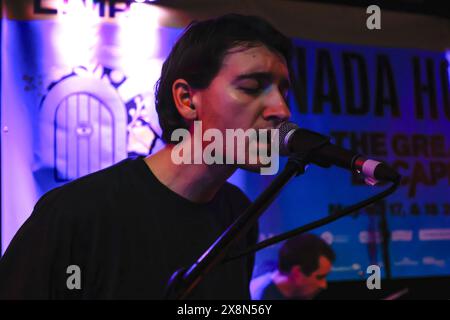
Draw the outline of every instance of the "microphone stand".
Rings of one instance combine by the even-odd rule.
[[[177,270],[172,276],[166,289],[165,296],[166,299],[185,299],[200,282],[209,271],[224,260],[231,246],[246,234],[273,201],[282,189],[289,181],[292,177],[300,175],[304,173],[307,162],[303,161],[306,157],[300,155],[296,155],[289,158],[287,164],[283,170],[271,183],[268,187],[236,220],[226,231],[222,233],[219,237],[202,255],[191,267]]]

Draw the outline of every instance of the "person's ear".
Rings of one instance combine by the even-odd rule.
[[[175,105],[177,109],[180,114],[184,119],[193,121],[197,119],[198,113],[195,106],[193,102],[193,94],[192,90],[187,82],[183,79],[177,79],[172,86],[172,93]]]
[[[296,278],[297,278],[301,275],[303,274],[302,270],[300,265],[295,265],[293,266],[292,266],[290,271],[291,275],[292,276]]]

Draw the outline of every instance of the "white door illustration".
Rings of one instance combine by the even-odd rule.
[[[42,165],[54,168],[54,176],[56,181],[65,181],[77,178],[109,166],[127,157],[126,146],[126,109],[119,95],[111,85],[99,79],[87,76],[73,76],[63,80],[51,89],[43,102],[40,117],[40,148],[39,152]]]

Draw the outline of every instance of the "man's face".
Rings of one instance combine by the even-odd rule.
[[[330,260],[324,256],[320,256],[319,261],[318,268],[314,271],[308,276],[300,271],[296,272],[293,278],[296,288],[296,296],[297,298],[309,300],[314,298],[316,296],[323,290],[327,289],[327,282],[326,278],[331,270],[332,265]]]
[[[230,50],[224,59],[220,70],[209,86],[205,89],[196,91],[193,98],[193,102],[198,110],[198,120],[202,121],[202,131],[212,128],[219,129],[225,138],[225,129],[269,129],[275,128],[281,122],[287,120],[290,116],[290,112],[286,102],[286,97],[289,87],[289,75],[285,59],[279,54],[263,46],[251,47],[253,48],[236,47]],[[259,143],[258,148],[269,148],[267,144]]]

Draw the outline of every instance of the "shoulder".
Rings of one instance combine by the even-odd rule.
[[[113,206],[131,191],[134,160],[130,159],[126,159],[114,165],[70,182],[64,185],[49,191],[41,197],[35,206],[35,210],[44,209],[53,209],[58,211],[75,212],[81,214],[84,212],[95,212],[102,208]]]
[[[251,202],[251,201],[248,197],[240,188],[235,185],[228,182],[226,182],[223,188],[226,195],[227,195],[231,202],[235,203],[235,204],[245,208],[249,206]]]

